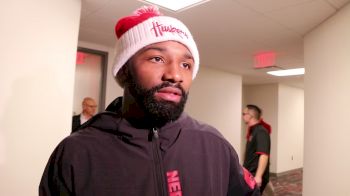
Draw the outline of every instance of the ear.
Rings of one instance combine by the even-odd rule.
[[[118,84],[123,88],[124,88],[125,84],[128,80],[130,78],[130,74],[128,66],[128,62],[126,63],[125,63],[117,73],[117,74],[115,78]]]

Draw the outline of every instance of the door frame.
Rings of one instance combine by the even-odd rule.
[[[100,83],[100,87],[101,87],[99,95],[99,103],[98,103],[100,107],[98,112],[102,112],[105,110],[106,106],[105,107],[106,89],[107,76],[108,58],[108,52],[92,49],[87,48],[83,47],[78,47],[77,51],[82,52],[93,54],[101,56],[101,71],[102,75]]]

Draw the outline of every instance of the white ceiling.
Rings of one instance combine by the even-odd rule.
[[[200,52],[201,66],[208,67],[242,75],[244,84],[257,84],[278,82],[301,87],[303,86],[303,76],[279,77],[271,76],[265,73],[273,68],[263,69],[253,69],[253,56],[257,53],[267,51],[276,51],[276,66],[284,68],[295,68],[304,67],[303,56],[303,36],[335,13],[350,0],[212,0],[208,2],[179,13],[175,13],[161,8],[160,11],[165,15],[173,16],[183,21],[190,29],[197,43]],[[82,7],[79,40],[114,47],[115,42],[114,27],[119,18],[130,14],[136,9],[146,4],[136,0],[82,0]]]

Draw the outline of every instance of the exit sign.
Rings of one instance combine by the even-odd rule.
[[[275,66],[276,53],[274,52],[261,52],[263,53],[259,53],[254,56],[254,68],[263,68]]]

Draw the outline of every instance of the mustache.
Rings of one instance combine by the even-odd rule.
[[[181,91],[182,95],[186,95],[187,94],[183,88],[178,84],[176,84],[168,82],[163,82],[163,83],[156,86],[151,89],[150,90],[150,91],[155,92],[156,92],[163,88],[168,87],[178,88]]]

